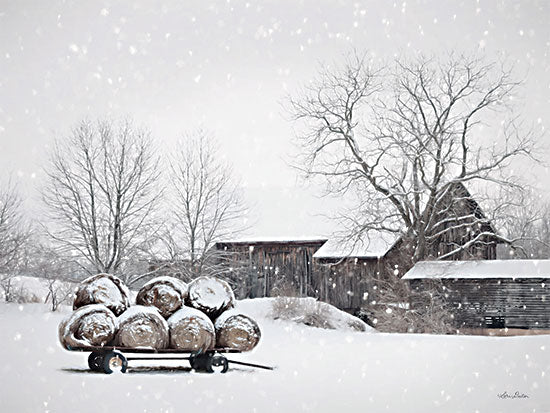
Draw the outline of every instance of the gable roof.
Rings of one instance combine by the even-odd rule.
[[[331,259],[354,258],[379,258],[384,256],[395,244],[399,240],[399,236],[394,236],[383,233],[370,234],[369,239],[353,245],[334,239],[330,239],[318,250],[314,253],[313,258],[318,259]]]
[[[485,213],[477,201],[466,187],[464,183],[459,181],[451,184],[449,190],[449,194],[456,196],[461,196],[466,202],[473,214],[479,219],[487,220],[486,229],[496,234],[497,232],[493,225],[492,221],[488,219]]]
[[[478,260],[474,261],[421,261],[416,264],[401,278],[405,280],[420,279],[515,279],[542,278],[550,278],[550,260]]]

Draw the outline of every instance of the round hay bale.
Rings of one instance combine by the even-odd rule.
[[[102,304],[109,308],[114,314],[118,316],[124,312],[130,306],[129,295],[129,290],[119,278],[110,274],[97,274],[82,281],[77,288],[76,295],[73,305],[73,310],[91,304]]]
[[[241,351],[250,351],[258,344],[261,337],[261,332],[257,323],[250,317],[241,313],[236,308],[225,312],[215,321],[216,339],[216,347],[237,349]]]
[[[142,347],[158,349],[166,348],[169,342],[169,338],[168,325],[166,321],[161,315],[159,311],[154,307],[136,305],[126,310],[122,315],[118,317],[118,330],[115,337],[115,344],[119,346],[136,348],[137,347]]]
[[[68,316],[60,323],[58,331],[59,335],[59,339],[63,347],[67,349],[79,347],[98,346],[102,346],[110,344],[115,336],[117,325],[117,319],[111,310],[105,306],[100,304],[93,304],[79,308]]]
[[[146,283],[139,291],[136,298],[136,304],[140,305],[156,307],[164,318],[168,318],[176,311],[181,308],[188,294],[188,287],[186,283],[176,278],[168,276],[162,276],[153,279]]]
[[[208,350],[213,348],[215,344],[215,330],[212,322],[203,312],[190,307],[184,306],[174,313],[168,320],[170,335],[170,347],[176,349],[192,351],[197,350]]]
[[[221,314],[228,309],[233,307],[235,298],[232,290],[228,283],[218,278],[206,276],[195,278],[189,285],[189,293],[187,301],[188,305],[202,311],[206,314],[213,320],[217,318]]]

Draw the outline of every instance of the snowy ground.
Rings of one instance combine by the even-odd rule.
[[[369,412],[427,412],[431,411],[454,412],[550,412],[550,336],[510,338],[382,334],[324,330],[265,318],[267,307],[265,300],[248,300],[241,304],[259,319],[263,334],[260,345],[253,352],[233,358],[278,366],[274,372],[235,367],[223,376],[190,372],[185,361],[182,367],[156,367],[151,363],[131,366],[127,374],[106,375],[88,371],[86,363],[86,354],[65,352],[57,341],[57,325],[69,308],[60,313],[49,313],[42,304],[0,304],[0,330],[4,338],[4,346],[0,360],[0,405],[3,412],[74,411],[169,411],[233,412],[298,411],[331,412],[346,411]],[[529,397],[513,399],[497,397],[505,392],[512,396],[516,391]]]

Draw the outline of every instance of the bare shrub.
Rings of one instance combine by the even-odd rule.
[[[44,303],[47,304],[49,301],[51,311],[56,312],[59,306],[60,305],[65,304],[69,305],[72,304],[74,293],[74,284],[54,279],[48,279],[44,281],[47,283],[48,290],[48,294],[45,299]]]
[[[320,302],[313,298],[285,297],[278,297],[273,301],[271,315],[273,319],[279,319],[291,321],[313,327],[328,329],[332,329],[347,328],[356,331],[366,331],[367,327],[362,321],[346,313],[342,312],[326,302]]]
[[[282,277],[277,279],[271,291],[271,295],[283,298],[295,297],[299,296],[298,292],[294,284],[285,279],[287,277]]]
[[[435,280],[420,291],[412,291],[408,282],[401,279],[401,274],[394,268],[389,267],[375,278],[376,290],[376,300],[372,301],[356,315],[381,332],[402,333],[419,333],[448,334],[453,331],[453,315],[445,303],[446,299],[444,287]],[[422,302],[422,308],[411,308],[410,302]]]
[[[272,305],[272,317],[275,319],[281,319],[303,324],[314,327],[329,329],[337,328],[330,323],[330,314],[326,306],[322,306],[321,303],[313,299],[303,299],[295,297],[276,297]]]
[[[8,295],[6,295],[6,302],[16,303],[20,304],[33,303],[40,303],[41,299],[35,294],[26,288],[22,285],[18,286],[13,286],[10,290]]]

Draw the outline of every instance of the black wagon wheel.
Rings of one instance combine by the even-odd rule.
[[[103,370],[106,374],[110,374],[115,371],[119,371],[125,374],[128,364],[126,359],[120,352],[114,351],[105,354],[103,362]]]
[[[227,358],[219,354],[215,354],[208,358],[206,365],[206,371],[209,373],[226,373],[228,369],[228,362]]]
[[[103,354],[98,352],[92,352],[88,357],[88,364],[89,368],[93,371],[102,371],[103,369]]]
[[[195,363],[196,353],[191,353],[189,356],[189,362],[192,369],[196,369],[196,367]]]

